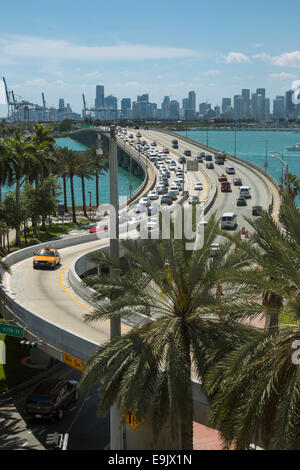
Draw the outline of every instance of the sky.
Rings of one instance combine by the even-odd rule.
[[[65,0],[46,2],[39,0],[15,0],[0,4],[0,77],[5,76],[9,88],[14,94],[34,103],[42,104],[41,92],[45,92],[46,104],[58,106],[58,101],[61,96],[71,105],[73,111],[82,113],[82,92],[89,106],[94,106],[96,84],[103,84],[106,96],[112,94],[120,100],[124,97],[135,99],[138,94],[149,93],[149,100],[160,105],[165,94],[181,102],[191,89],[196,92],[197,103],[208,101],[214,105],[221,104],[222,97],[232,97],[243,88],[249,88],[255,92],[256,88],[265,87],[271,100],[291,88],[293,82],[300,79],[300,45],[299,28],[300,0],[254,0],[250,2],[233,0],[152,0],[146,3],[141,1]],[[6,116],[7,107],[0,103],[0,116]]]

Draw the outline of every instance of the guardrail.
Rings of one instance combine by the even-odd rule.
[[[237,162],[249,168],[258,172],[258,175],[266,188],[269,194],[270,203],[269,206],[269,213],[271,214],[273,210],[274,198],[269,186],[267,185],[265,180],[262,176],[266,178],[272,183],[279,194],[279,188],[278,184],[275,180],[269,173],[264,171],[262,168],[251,162],[245,160],[241,158],[225,152],[229,159]],[[169,130],[161,129],[156,129],[156,131],[164,133],[186,141],[186,142],[215,155],[220,151],[222,151],[206,145],[195,141],[187,137],[181,135]]]

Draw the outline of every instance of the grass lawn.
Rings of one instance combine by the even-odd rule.
[[[46,231],[40,230],[39,238],[33,238],[33,229],[31,226],[29,229],[29,234],[27,238],[27,242],[25,245],[25,239],[22,230],[21,240],[21,244],[20,248],[24,248],[25,246],[29,246],[40,243],[48,241],[52,238],[57,237],[68,232],[73,229],[83,227],[92,223],[92,222],[88,220],[77,223],[69,222],[64,223],[64,232],[63,230],[63,226],[61,223],[57,224],[52,224],[50,228],[49,225],[46,225]],[[15,242],[13,242],[12,245],[13,246]]]

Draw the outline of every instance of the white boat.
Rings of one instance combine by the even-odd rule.
[[[300,153],[300,143],[296,143],[296,145],[294,146],[290,146],[286,147],[286,150],[289,151],[299,151]]]

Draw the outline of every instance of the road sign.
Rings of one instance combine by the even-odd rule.
[[[70,366],[81,371],[83,370],[83,364],[81,360],[70,355],[70,354],[64,352],[62,353],[63,361],[64,362]]]
[[[134,410],[122,415],[124,416],[123,417],[126,422],[130,427],[133,430],[137,429],[144,421],[144,417],[143,419],[142,417],[140,421],[137,420],[135,413],[135,411]]]
[[[0,324],[0,333],[3,334],[10,336],[18,337],[19,338],[23,338],[24,336],[24,330],[23,328],[18,326],[1,323]]]
[[[188,160],[187,159],[186,166],[187,171],[198,171],[198,161]]]

